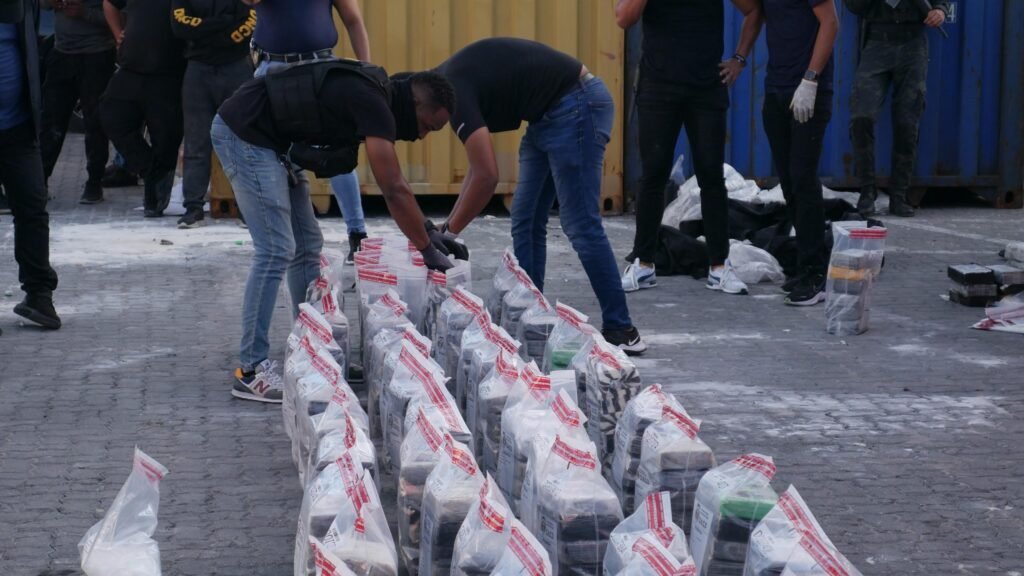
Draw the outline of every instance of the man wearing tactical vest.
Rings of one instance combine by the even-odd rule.
[[[336,11],[345,29],[356,59],[365,62],[372,61],[368,37],[357,0],[242,0],[255,8],[259,22],[252,40],[252,49],[257,62],[256,76],[262,76],[302,62],[334,59],[333,50],[340,38],[332,17],[332,8]],[[349,238],[349,251],[347,261],[351,262],[362,241],[367,235],[357,173],[351,172],[332,177],[329,182],[345,221]]]
[[[453,130],[465,146],[470,166],[455,206],[441,232],[449,239],[466,228],[491,199],[498,182],[497,164],[490,133],[517,130],[523,121],[530,122],[520,147],[519,178],[511,210],[513,246],[517,258],[538,288],[543,289],[546,263],[546,227],[549,213],[557,196],[562,226],[580,260],[601,306],[604,338],[629,354],[640,354],[647,348],[631,320],[614,257],[602,224],[600,209],[600,192],[604,152],[611,133],[615,107],[606,86],[579,61],[538,42],[512,38],[490,38],[468,45],[438,67],[455,88],[458,106],[450,122]]]
[[[448,81],[435,72],[419,72],[389,79],[382,68],[352,60],[330,60],[297,65],[248,82],[222,105],[211,130],[211,138],[248,225],[255,252],[245,291],[242,316],[241,365],[231,394],[244,399],[281,403],[281,387],[269,359],[268,333],[278,290],[286,271],[294,316],[305,295],[306,287],[319,276],[319,260],[323,239],[310,202],[308,182],[295,178],[297,168],[311,169],[321,178],[349,172],[355,169],[359,145],[364,142],[369,165],[392,215],[401,230],[421,252],[428,268],[445,271],[452,264],[433,243],[409,185],[403,176],[394,145],[395,140],[414,141],[444,127],[455,107],[454,92]]]

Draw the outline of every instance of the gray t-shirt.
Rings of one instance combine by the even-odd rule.
[[[80,17],[74,18],[67,15],[61,11],[55,11],[54,29],[55,33],[55,49],[63,53],[72,54],[88,54],[102,52],[115,49],[114,38],[106,22],[103,12],[103,0],[81,0],[82,7]],[[52,5],[52,1],[45,3]]]

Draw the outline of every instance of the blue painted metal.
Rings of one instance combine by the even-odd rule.
[[[1024,34],[1024,3],[1020,0],[955,0],[955,17],[944,26],[950,37],[944,40],[937,32],[929,31],[930,53],[927,107],[922,120],[914,187],[964,187],[987,190],[985,195],[999,205],[1019,205],[1024,194]],[[767,52],[762,32],[744,74],[732,89],[726,160],[747,177],[769,182],[774,174],[770,150],[761,119]],[[844,8],[840,9],[841,29],[834,53],[835,65],[833,116],[827,132],[820,170],[824,182],[836,188],[854,187],[852,149],[849,137],[849,98],[858,58],[859,20]],[[877,172],[884,186],[891,169],[892,123],[888,101],[876,126]],[[742,15],[727,1],[727,16],[724,55],[732,54],[742,23]],[[637,173],[640,165],[632,146],[628,146],[626,164],[628,173]],[[627,42],[627,60],[633,67],[638,60],[628,52],[640,49],[638,40]],[[690,156],[684,132],[676,146],[676,153]],[[692,164],[687,162],[688,173],[692,173]]]

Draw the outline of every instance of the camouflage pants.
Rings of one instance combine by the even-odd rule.
[[[924,111],[928,62],[928,38],[923,34],[904,41],[868,38],[862,51],[851,94],[851,119],[850,130],[854,153],[855,176],[860,186],[875,184],[875,121],[888,93],[892,88],[892,113],[893,137],[891,191],[905,192],[909,186],[914,167],[921,115]]]

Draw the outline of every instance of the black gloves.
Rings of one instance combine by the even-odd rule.
[[[432,243],[420,251],[423,257],[425,266],[429,269],[441,272],[444,272],[453,267],[452,263],[445,254],[444,254]]]
[[[468,261],[469,257],[469,250],[465,245],[457,241],[455,235],[447,231],[446,226],[444,230],[439,231],[432,221],[428,220],[424,224],[432,245],[436,247],[442,254],[452,256],[455,258]]]

